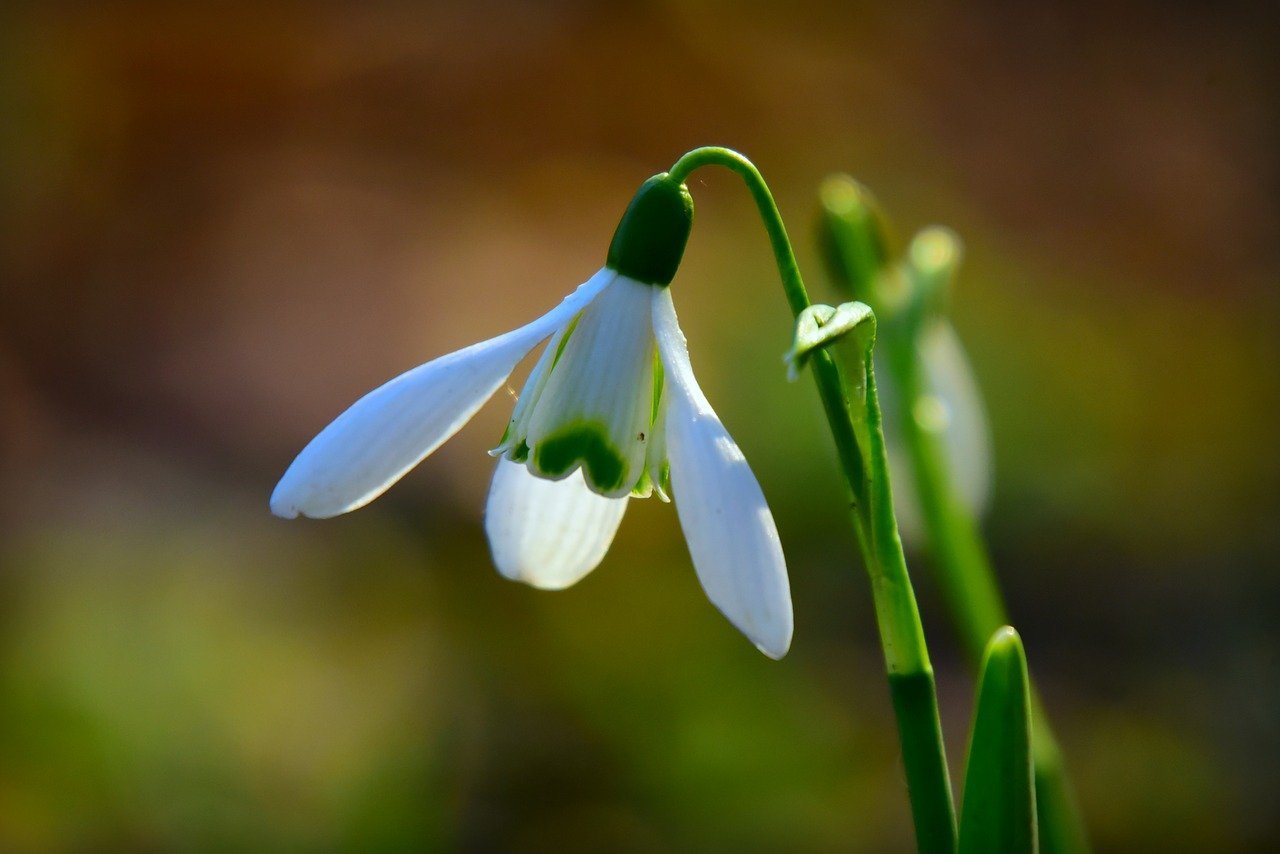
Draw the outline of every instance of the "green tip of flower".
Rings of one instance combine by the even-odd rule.
[[[959,237],[949,229],[938,225],[921,231],[913,238],[909,251],[913,265],[922,270],[951,272],[959,262],[962,246]]]
[[[686,186],[674,180],[666,172],[647,179],[636,193],[618,224],[608,252],[607,266],[621,274],[638,281],[657,286],[666,286],[671,282],[680,263],[692,227],[694,210],[692,198]]]
[[[621,454],[609,441],[608,431],[602,424],[587,422],[574,422],[563,427],[538,442],[534,454],[536,467],[540,473],[553,478],[563,477],[580,464],[586,481],[593,489],[602,494],[615,492],[623,486],[626,473],[626,464]]]
[[[945,314],[950,296],[951,285],[963,254],[963,243],[952,230],[939,226],[934,226],[922,230],[913,237],[907,252],[907,272],[915,293],[915,298],[926,311]]]

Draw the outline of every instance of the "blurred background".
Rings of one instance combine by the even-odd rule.
[[[996,496],[985,529],[1101,851],[1261,851],[1280,844],[1277,645],[1280,471],[1276,450],[1280,75],[1270,4],[1083,4],[1066,11],[1006,4],[481,3],[5,4],[0,33],[0,847],[10,850],[205,847],[578,850],[906,850],[911,830],[871,609],[812,384],[783,380],[790,321],[749,196],[727,173],[700,172],[691,183],[699,218],[674,293],[704,388],[762,480],[788,555],[798,628],[791,655],[775,664],[754,650],[701,595],[670,506],[636,501],[605,564],[571,591],[544,594],[500,579],[488,560],[480,512],[510,397],[504,391],[467,429],[369,509],[326,522],[276,520],[266,509],[271,487],[302,445],[352,400],[395,373],[539,315],[600,266],[617,219],[639,182],[697,144],[727,144],[751,155],[773,185],[815,298],[833,300],[814,247],[815,189],[826,173],[847,170],[879,195],[904,239],[924,224],[946,223],[967,241],[954,316],[985,392],[996,449]],[[922,556],[912,561],[938,674],[951,759],[961,769],[973,689]]]

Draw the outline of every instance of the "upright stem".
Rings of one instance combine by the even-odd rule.
[[[886,337],[886,365],[900,393],[898,418],[915,475],[916,490],[937,571],[936,576],[969,659],[976,667],[993,632],[1009,622],[1003,597],[974,516],[964,507],[953,487],[941,440],[914,417],[915,405],[926,392],[914,336]],[[1034,684],[1031,685],[1032,739],[1041,848],[1047,854],[1080,854],[1089,850],[1089,844],[1058,745]]]
[[[976,668],[992,635],[1008,621],[1003,597],[976,519],[957,494],[941,436],[917,417],[926,395],[932,394],[920,349],[921,334],[939,295],[945,293],[956,262],[958,242],[942,230],[930,229],[914,238],[905,276],[884,276],[893,271],[885,240],[886,224],[873,197],[847,176],[833,176],[825,181],[821,192],[828,262],[836,283],[880,313],[883,324],[878,350],[897,390],[895,415],[908,456],[938,585],[957,626],[961,643]],[[1033,683],[1031,687],[1032,736],[1040,846],[1044,854],[1080,854],[1089,850],[1087,835],[1066,774],[1062,756]]]
[[[937,704],[936,687],[919,615],[893,513],[878,403],[869,359],[866,365],[868,423],[862,437],[870,445],[860,449],[858,428],[842,369],[824,349],[813,353],[810,363],[836,447],[852,511],[853,523],[868,572],[897,721],[919,851],[953,853],[956,847],[956,823]],[[741,154],[725,148],[707,147],[688,152],[673,165],[668,175],[682,184],[695,169],[714,164],[731,170],[744,181],[757,206],[769,238],[786,297],[795,316],[811,306],[786,229],[768,186],[754,165]]]
[[[887,335],[883,339],[881,351],[885,366],[898,392],[897,420],[901,425],[902,438],[912,465],[918,501],[935,560],[940,564],[937,581],[947,605],[958,625],[960,640],[971,663],[975,666],[981,661],[991,634],[1009,622],[1005,606],[973,515],[966,511],[952,485],[944,448],[938,436],[925,429],[915,415],[917,404],[927,392],[914,335]]]

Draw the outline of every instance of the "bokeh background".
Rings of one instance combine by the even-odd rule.
[[[774,187],[816,298],[833,299],[814,250],[815,188],[826,173],[847,170],[876,191],[904,238],[924,224],[947,223],[967,241],[954,315],[986,394],[996,446],[996,494],[986,531],[1101,851],[1270,851],[1277,842],[1277,573],[1280,561],[1277,356],[1279,63],[1270,4],[928,4],[660,2],[480,3],[5,4],[0,32],[0,847],[9,850],[208,847],[571,850],[902,850],[911,845],[908,814],[869,602],[812,385],[783,381],[790,322],[749,197],[726,172],[696,175],[697,226],[674,291],[703,385],[755,468],[776,515],[791,571],[798,631],[791,655],[773,664],[750,647],[700,594],[670,506],[637,501],[599,571],[566,593],[537,592],[502,580],[490,566],[480,522],[493,445],[510,410],[503,399],[373,506],[337,520],[283,522],[266,512],[270,488],[300,447],[350,401],[396,372],[534,317],[600,266],[616,220],[638,183],[696,144],[727,144],[752,155]],[[912,560],[935,658],[952,763],[961,766],[973,687],[921,556]]]

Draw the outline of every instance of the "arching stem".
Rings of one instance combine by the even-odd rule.
[[[856,415],[842,368],[824,349],[813,353],[810,364],[838,454],[851,508],[852,521],[871,583],[880,637],[897,721],[918,847],[921,852],[953,852],[956,847],[956,822],[940,724],[934,676],[893,510],[879,409],[870,359],[866,359],[866,403],[859,401]],[[716,165],[731,170],[744,181],[755,202],[767,232],[789,306],[797,318],[811,304],[785,226],[769,188],[757,168],[742,154],[722,147],[702,147],[683,155],[667,174],[682,184],[695,169]]]

